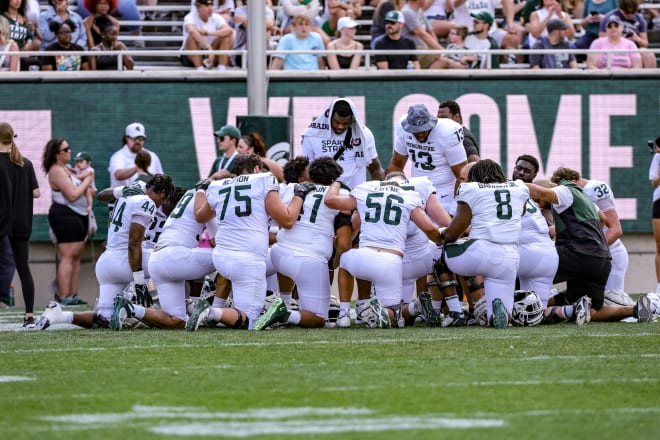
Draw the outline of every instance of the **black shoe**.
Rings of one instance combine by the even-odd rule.
[[[33,316],[29,317],[25,317],[24,320],[23,324],[23,328],[34,329],[36,324],[35,320]]]

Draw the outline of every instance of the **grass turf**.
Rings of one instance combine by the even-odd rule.
[[[46,331],[5,331],[0,334],[0,430],[6,439],[128,439],[224,437],[231,438],[286,438],[399,439],[406,435],[416,439],[507,439],[518,437],[529,439],[660,437],[660,367],[660,323],[592,323],[581,328],[571,324],[500,330],[481,328],[414,328],[383,330],[351,329],[314,330],[286,329],[261,332],[201,329],[197,332],[148,330],[62,330],[57,325]],[[2,312],[0,322],[19,322],[21,316]],[[14,375],[28,380],[11,381]]]

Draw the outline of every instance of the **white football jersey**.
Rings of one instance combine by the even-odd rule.
[[[426,177],[414,177],[399,183],[401,188],[408,191],[414,191],[418,193],[424,205],[425,206],[430,196],[435,193],[435,189],[430,180]],[[419,250],[425,249],[428,245],[429,239],[425,233],[413,222],[411,221],[408,226],[406,241],[405,254],[415,253]]]
[[[357,209],[360,215],[361,222],[360,241],[360,247],[371,246],[395,250],[403,252],[405,248],[405,244],[411,211],[418,207],[424,208],[424,204],[420,196],[417,192],[390,185],[384,185],[379,181],[370,181],[362,184],[351,191],[351,195],[357,200]]]
[[[108,232],[106,249],[121,250],[128,250],[129,234],[131,223],[137,223],[148,226],[153,222],[157,209],[153,200],[146,195],[139,195],[118,199],[115,205],[112,218],[108,227]]]
[[[281,228],[277,235],[277,243],[282,246],[293,250],[299,255],[315,257],[322,261],[326,261],[332,256],[334,231],[334,219],[339,211],[326,206],[324,202],[329,186],[317,185],[315,189],[307,194],[297,221],[291,229]],[[296,184],[289,184],[282,197],[283,202],[288,205],[293,197],[293,188]],[[348,191],[342,188],[339,195],[347,195]]]
[[[194,215],[194,208],[195,190],[191,189],[184,193],[176,206],[173,210],[165,223],[163,230],[158,241],[159,246],[182,246],[188,248],[194,248],[198,246],[198,236],[203,232],[205,225],[196,221]]]
[[[519,239],[520,244],[541,242],[545,243],[549,242],[554,246],[553,242],[549,235],[549,229],[546,218],[543,215],[541,210],[535,201],[529,199],[526,204],[525,213],[522,217],[521,222],[521,229]]]
[[[582,188],[584,192],[598,207],[601,211],[605,212],[616,208],[615,199],[611,188],[604,182],[596,180],[588,180],[585,186]]]
[[[463,183],[458,187],[457,203],[465,203],[471,208],[472,214],[471,227],[469,235],[470,239],[482,239],[501,244],[518,244],[521,226],[521,218],[529,196],[529,191],[525,183],[519,180],[500,183],[489,183],[471,182]]]
[[[375,143],[375,139],[372,133],[366,126],[362,126],[362,130],[365,135],[361,138],[351,138],[351,145],[361,145],[361,151],[358,151],[351,147],[345,149],[336,161],[342,167],[343,172],[337,180],[343,183],[350,188],[354,188],[358,185],[366,181],[366,168],[357,164],[356,159],[358,154],[362,155],[371,162],[373,159],[378,157]],[[332,130],[330,130],[330,139],[324,139],[317,137],[304,136],[302,142],[302,155],[308,157],[310,162],[316,158],[325,156],[332,157],[337,153],[344,144],[346,133],[337,134]]]
[[[441,188],[454,185],[456,177],[450,167],[468,160],[463,144],[463,127],[451,119],[445,118],[440,118],[435,126],[431,131],[425,143],[420,143],[413,134],[405,131],[400,123],[397,124],[397,138],[394,149],[398,153],[408,157],[411,163],[411,177],[425,176],[429,178],[437,190]]]
[[[215,211],[218,222],[218,230],[216,234],[216,248],[228,250],[250,252],[266,256],[268,249],[268,215],[266,211],[265,202],[268,192],[280,190],[277,180],[271,173],[260,173],[258,174],[242,175],[232,178],[213,182],[206,191],[206,196],[209,204]]]

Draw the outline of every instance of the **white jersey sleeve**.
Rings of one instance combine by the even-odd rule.
[[[508,244],[518,244],[521,226],[521,218],[529,196],[529,191],[526,184],[519,180],[501,183],[490,183],[486,184],[477,182],[462,183],[459,188],[456,202],[468,204],[472,212],[470,238],[487,240],[495,243]]]
[[[157,208],[153,200],[145,195],[139,195],[126,198],[122,198],[118,200],[114,210],[112,218],[108,228],[108,235],[106,248],[116,250],[128,250],[129,235],[131,223],[137,223],[143,226],[147,229],[155,217]]]
[[[525,243],[546,242],[550,240],[549,233],[549,228],[546,220],[539,206],[531,199],[529,199],[526,204],[525,213],[522,217],[521,222],[521,229],[519,243]]]
[[[206,193],[209,205],[214,209],[218,222],[218,230],[216,236],[216,247],[228,250],[250,252],[266,256],[268,249],[268,216],[265,205],[266,196],[271,191],[279,191],[279,186],[275,177],[269,173],[262,173],[258,174],[242,175],[216,182],[210,185]]]
[[[616,209],[616,205],[614,195],[610,187],[604,182],[596,180],[588,180],[583,189],[584,193],[595,203],[602,212],[605,212]]]

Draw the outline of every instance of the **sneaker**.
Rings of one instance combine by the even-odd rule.
[[[134,311],[133,304],[129,301],[122,295],[117,295],[114,300],[114,305],[113,312],[110,323],[110,328],[116,331],[120,331],[122,328],[126,319],[134,316]]]
[[[467,326],[467,320],[463,312],[450,311],[442,322],[442,327],[462,327]]]
[[[636,304],[632,299],[627,293],[622,290],[606,290],[604,297],[604,304],[607,305],[633,306]]]
[[[586,324],[590,322],[590,316],[591,300],[588,296],[584,296],[577,301],[577,302],[573,304],[573,319],[576,325],[580,326]]]
[[[351,322],[350,313],[345,313],[347,312],[340,311],[340,313],[336,321],[336,327],[343,328],[350,328],[351,326]]]
[[[431,296],[428,292],[424,291],[417,296],[414,302],[414,307],[418,314],[422,316],[422,317],[429,327],[438,327],[443,324],[440,316],[433,308]]]
[[[365,325],[369,326],[369,323],[375,322],[375,318],[373,309],[370,306],[368,302],[366,302],[359,305],[356,310],[355,323],[357,325]]]
[[[34,328],[37,330],[44,330],[54,323],[62,323],[66,322],[60,304],[54,301],[51,301],[46,308],[41,316],[37,320]]]
[[[508,315],[506,310],[500,298],[495,298],[492,302],[492,319],[493,327],[500,329],[505,329],[508,325]]]
[[[76,304],[71,304],[74,305],[87,305],[88,303],[80,298],[77,294],[72,296],[72,300],[71,301]]]
[[[260,331],[273,324],[286,322],[290,314],[281,298],[277,298],[272,303],[268,310],[257,319],[254,326],[254,330]]]
[[[60,298],[59,303],[63,306],[73,306],[86,305],[87,303],[81,299],[76,295],[72,295],[66,297]]]
[[[203,322],[205,322],[210,312],[211,307],[207,300],[200,299],[196,303],[193,311],[188,318],[186,324],[186,330],[190,332],[196,331]]]
[[[36,327],[36,323],[34,317],[32,316],[30,317],[25,317],[24,320],[23,324],[23,328],[32,329],[33,329]]]
[[[375,318],[372,322],[375,326],[371,327],[368,322],[367,324],[370,328],[389,328],[392,326],[387,309],[382,304],[376,296],[373,296],[368,303],[372,310]]]
[[[633,316],[637,318],[639,322],[650,322],[653,318],[653,314],[651,308],[651,300],[645,295],[639,298],[633,309]]]

